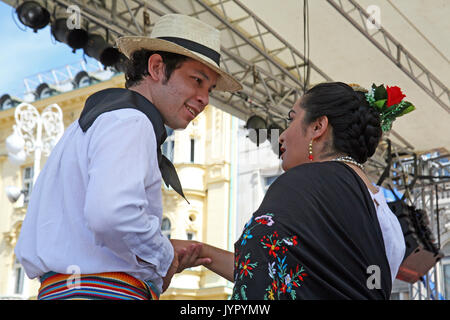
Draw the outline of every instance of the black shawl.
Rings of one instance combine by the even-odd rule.
[[[231,299],[389,299],[392,283],[381,230],[377,219],[375,207],[366,185],[353,170],[343,163],[330,161],[319,163],[304,164],[291,169],[283,174],[270,186],[261,205],[244,228],[242,235],[235,244],[235,285]]]

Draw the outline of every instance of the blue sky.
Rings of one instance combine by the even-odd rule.
[[[80,48],[76,53],[72,53],[72,49],[65,44],[57,42],[52,38],[49,26],[34,33],[32,29],[27,28],[19,22],[13,8],[0,0],[0,39],[2,43],[2,47],[0,50],[0,96],[6,93],[18,97],[22,97],[25,90],[23,79],[33,75],[70,64],[78,62],[83,59],[83,52]],[[86,56],[86,59],[92,59]]]

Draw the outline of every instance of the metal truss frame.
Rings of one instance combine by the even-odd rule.
[[[450,191],[450,161],[443,162],[442,160],[450,158],[450,153],[445,151],[418,155],[410,151],[398,148],[393,148],[391,168],[391,173],[389,179],[385,182],[390,184],[401,192],[405,192],[406,196],[406,201],[418,208],[422,209],[427,213],[428,226],[432,233],[432,237],[433,241],[440,250],[441,246],[441,237],[445,232],[441,221],[450,213],[450,208],[447,203],[447,207],[438,204],[439,199],[443,199]],[[422,281],[409,285],[410,300],[434,300],[442,298],[438,274],[440,270],[439,262],[431,268],[428,273],[423,276]]]
[[[239,0],[146,0],[39,0],[53,15],[72,5],[78,6],[83,20],[83,25],[89,32],[101,34],[113,45],[118,37],[126,35],[148,35],[154,22],[161,16],[168,13],[181,13],[190,15],[205,21],[222,31],[222,47],[221,66],[243,83],[243,90],[234,94],[213,92],[210,99],[212,104],[244,120],[255,113],[283,128],[286,126],[285,117],[295,101],[311,83],[333,80],[291,45]],[[411,70],[402,69],[418,81],[414,75],[412,63],[421,66],[399,43],[381,27],[375,34],[370,34],[365,23],[369,17],[366,11],[352,0],[326,0],[331,4],[386,54],[392,56],[391,47],[397,48],[397,65],[403,67],[401,57],[406,60]],[[379,152],[369,163],[367,167],[372,176],[376,177],[386,167],[385,147],[381,146]],[[390,132],[403,146],[393,144],[393,148],[410,152],[415,148],[393,130]],[[422,75],[426,75],[430,86],[434,77],[422,65]],[[376,34],[381,34],[388,49],[384,49],[375,38]],[[16,8],[23,0],[3,0]],[[351,16],[352,12],[358,12],[361,22]],[[444,91],[448,93],[448,89],[444,87],[441,94],[434,97],[441,100]],[[433,87],[427,92],[436,92]]]
[[[387,57],[400,69],[407,75],[436,102],[445,110],[450,114],[450,90],[417,59],[408,51],[403,47],[401,43],[397,40],[385,29],[381,26],[378,26],[371,31],[367,25],[367,21],[372,21],[372,17],[354,0],[326,0],[331,5]]]
[[[440,300],[441,295],[436,284],[438,280],[437,275],[438,271],[438,267],[436,265],[423,277],[422,281],[418,281],[414,284],[410,284],[409,287],[410,300]]]
[[[101,34],[113,45],[118,37],[128,35],[148,35],[154,22],[159,16],[169,13],[181,13],[196,17],[212,25],[222,31],[222,48],[221,65],[243,84],[244,90],[234,94],[213,92],[211,102],[226,111],[244,120],[253,114],[257,114],[282,127],[286,126],[285,117],[295,101],[312,82],[332,81],[333,80],[278,34],[239,0],[188,0],[184,1],[168,0],[118,0],[114,1],[100,0],[40,0],[51,13],[56,8],[66,8],[72,5],[78,6],[83,19],[87,25],[88,31]],[[3,0],[15,7],[24,0]]]
[[[78,6],[83,19],[83,24],[89,32],[101,34],[112,45],[119,36],[134,35],[148,35],[154,22],[159,17],[168,13],[182,13],[196,17],[214,26],[221,31],[223,40],[221,62],[222,67],[236,77],[243,85],[243,90],[235,94],[214,92],[210,100],[212,104],[244,120],[253,114],[257,114],[283,127],[286,126],[285,117],[295,101],[311,83],[333,80],[238,0],[112,0],[37,0],[53,14],[72,5]],[[450,113],[448,102],[450,98],[449,90],[382,27],[370,34],[365,21],[370,18],[367,12],[353,0],[326,0],[441,106]],[[434,175],[432,168],[441,165],[438,159],[424,159],[414,153],[411,145],[393,130],[392,135],[405,145],[391,144],[392,149],[387,147],[388,140],[384,139],[366,167],[367,175],[376,180],[381,176],[388,165],[390,172],[385,181],[400,189],[404,189],[414,181],[413,188],[407,189],[412,193],[414,202],[421,203],[414,197],[418,192],[422,192],[437,184],[443,192],[450,188],[447,180],[426,179],[414,180],[417,175]],[[2,0],[12,6],[16,7],[25,0]],[[419,164],[413,164],[414,154]],[[440,156],[450,157],[448,152]]]
[[[450,208],[446,208],[441,206],[437,206],[437,199],[442,199],[442,194],[450,192],[450,175],[448,175],[450,167],[450,163],[443,165],[436,161],[436,157],[421,162],[421,171],[429,173],[429,177],[434,176],[438,176],[442,171],[446,170],[447,174],[446,178],[437,178],[429,179],[424,183],[419,185],[411,191],[411,200],[416,206],[425,210],[427,214],[429,223],[429,227],[432,232],[436,244],[439,249],[442,245],[440,239],[444,232],[440,221],[444,215],[449,214]],[[430,269],[428,273],[423,276],[422,281],[409,285],[411,300],[439,300],[443,298],[443,289],[441,285],[439,275],[442,265],[439,261]],[[437,158],[449,157],[449,153]]]

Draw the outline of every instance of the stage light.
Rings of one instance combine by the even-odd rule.
[[[118,49],[111,46],[109,46],[104,49],[100,56],[100,62],[105,66],[113,66],[119,61],[121,53],[120,53]]]
[[[66,44],[73,49],[73,52],[84,47],[87,43],[88,39],[88,34],[86,30],[82,29],[69,29],[67,26],[67,18],[59,18],[52,24],[51,31],[56,40],[62,42]]]
[[[267,138],[267,132],[264,132],[259,129],[267,129],[267,123],[264,119],[259,116],[255,115],[253,115],[247,120],[245,128],[249,129],[253,129],[255,131],[250,131],[248,136],[251,141],[255,143],[259,146],[259,144],[264,142]]]
[[[113,65],[114,69],[118,71],[119,72],[125,73],[126,71],[128,59],[126,56],[120,53],[120,55],[118,61]]]
[[[262,118],[256,115],[252,115],[247,121],[246,124],[246,128],[249,129],[265,129],[267,128],[267,124],[265,120]]]
[[[44,8],[36,1],[24,1],[21,5],[17,7],[16,11],[18,18],[21,22],[23,24],[33,29],[34,32],[45,27],[50,21],[50,15],[48,11]]]
[[[20,101],[13,98],[8,94],[5,94],[0,97],[0,110],[6,110],[12,108],[16,106],[20,103]]]
[[[113,66],[119,62],[121,54],[118,50],[107,43],[101,35],[95,34],[89,34],[87,43],[84,48],[85,53],[89,56],[101,62],[105,67],[109,66]]]
[[[79,88],[91,85],[93,80],[86,71],[79,71],[74,78],[73,82],[74,88]]]
[[[102,36],[95,34],[89,34],[88,36],[88,40],[84,48],[84,52],[89,56],[99,61],[101,52],[105,49],[106,45],[106,43]]]

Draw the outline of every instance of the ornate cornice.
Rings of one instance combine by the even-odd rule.
[[[230,181],[230,165],[228,162],[224,161],[223,162],[211,164],[207,166],[206,173],[206,184],[222,182],[229,183]]]
[[[22,221],[18,221],[11,229],[10,231],[4,232],[3,233],[3,239],[4,237],[6,243],[12,248],[14,248],[16,245],[20,232],[22,225]]]

